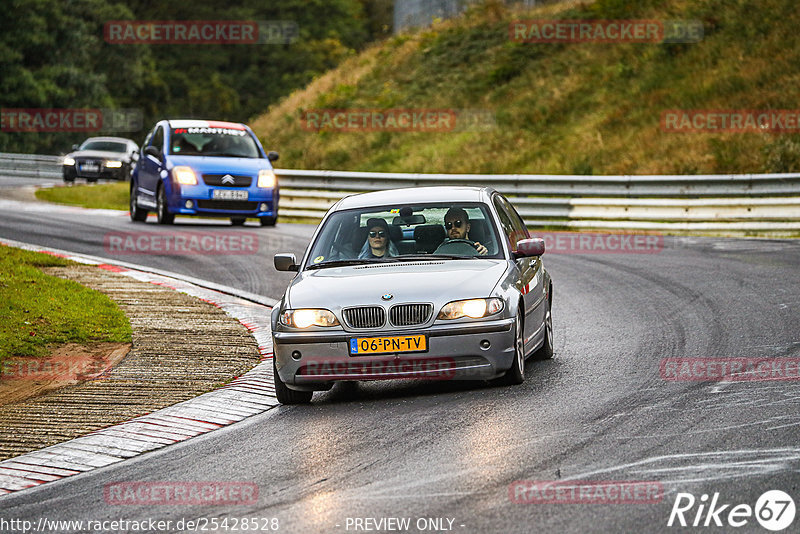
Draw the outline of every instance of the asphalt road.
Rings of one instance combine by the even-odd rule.
[[[242,518],[278,518],[280,532],[389,532],[364,519],[409,518],[409,532],[657,532],[690,529],[666,526],[679,494],[692,494],[698,501],[683,514],[688,524],[695,521],[703,494],[708,496],[698,520],[701,526],[716,492],[717,506],[730,505],[717,516],[725,526],[691,529],[714,532],[767,532],[752,515],[739,529],[727,525],[730,510],[741,503],[753,507],[766,490],[781,490],[800,500],[800,389],[797,381],[763,380],[724,382],[666,381],[659,372],[666,358],[800,358],[800,242],[789,240],[668,238],[659,254],[545,254],[545,264],[554,279],[556,356],[551,362],[528,362],[524,385],[497,389],[480,383],[380,382],[340,388],[316,396],[311,406],[282,407],[224,429],[118,464],[0,499],[3,518],[32,520],[171,520],[168,532],[188,531],[179,519],[228,518],[228,529],[207,524],[206,532],[232,532],[233,523]],[[277,297],[284,282],[270,267],[274,241],[303,250],[310,228],[283,224],[273,229],[247,228],[263,236],[264,246],[253,256],[146,256],[126,259]],[[163,231],[154,224],[134,225],[122,217],[98,214],[29,212],[5,204],[0,214],[0,236],[103,256],[103,235],[109,231]],[[256,504],[200,506],[110,505],[104,500],[103,487],[122,481],[242,481],[256,483],[259,491]],[[514,503],[508,487],[516,481],[650,481],[664,489],[660,502],[619,504]],[[424,518],[444,518],[440,529],[422,529]],[[203,231],[216,232],[232,228],[202,225]],[[81,532],[75,525],[52,532]],[[800,518],[785,531],[797,532]]]

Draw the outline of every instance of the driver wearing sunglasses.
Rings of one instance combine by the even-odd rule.
[[[470,228],[469,217],[467,213],[463,208],[453,207],[446,212],[444,219],[448,239],[452,240],[457,239],[469,240],[468,233]],[[488,249],[476,240],[473,245],[480,255],[487,255]]]
[[[394,257],[398,255],[398,251],[396,247],[389,237],[388,223],[384,219],[378,218],[370,218],[367,222],[368,231],[366,240],[357,258],[362,259],[383,258]]]

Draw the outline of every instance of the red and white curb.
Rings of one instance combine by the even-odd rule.
[[[256,339],[262,361],[251,370],[219,389],[127,422],[102,429],[72,440],[0,462],[0,496],[8,494],[105,466],[209,432],[264,412],[278,405],[275,393],[272,372],[272,348],[269,306],[226,293],[200,286],[185,280],[112,264],[100,259],[2,239],[0,243],[27,249],[54,254],[81,263],[93,265],[139,280],[171,288],[198,298],[218,307],[244,325]]]

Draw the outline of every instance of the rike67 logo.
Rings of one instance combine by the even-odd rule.
[[[739,504],[735,505],[720,502],[720,494],[715,492],[709,502],[709,495],[704,494],[698,499],[690,493],[678,493],[666,526],[697,527],[721,527],[725,526],[736,528],[748,525],[753,518],[764,528],[771,531],[782,531],[793,523],[796,512],[794,500],[785,492],[778,490],[771,490],[762,494],[757,500],[753,508],[748,504]]]

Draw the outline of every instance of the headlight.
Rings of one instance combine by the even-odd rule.
[[[455,301],[449,303],[444,306],[439,313],[437,318],[440,319],[450,320],[465,317],[480,318],[492,315],[500,312],[503,308],[503,301],[499,298],[483,298],[479,299],[474,299]]]
[[[68,166],[73,166],[75,165],[75,161],[74,158],[68,156],[63,159],[63,165]]]
[[[197,185],[197,180],[194,171],[190,167],[186,166],[178,166],[173,168],[172,172],[175,179],[179,184],[186,185]]]
[[[110,168],[121,168],[122,166],[122,162],[120,161],[111,160],[105,162],[105,167]]]
[[[333,313],[325,309],[299,309],[295,310],[286,310],[281,317],[281,324],[298,328],[307,328],[311,326],[330,327],[337,326],[340,324]]]
[[[260,188],[272,188],[276,185],[277,179],[273,171],[268,169],[259,170],[257,186]]]

